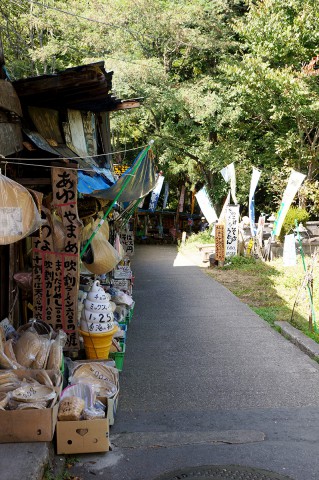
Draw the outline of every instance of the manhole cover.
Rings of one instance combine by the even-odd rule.
[[[225,479],[230,480],[292,480],[291,478],[274,473],[269,471],[246,467],[230,465],[226,465],[222,466],[206,466],[187,468],[159,476],[154,480],[174,480],[193,479],[202,480],[206,479],[223,480]]]

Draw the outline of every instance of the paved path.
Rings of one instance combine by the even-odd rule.
[[[196,266],[190,264],[171,246],[144,246],[137,249],[133,264],[136,279],[134,293],[136,304],[133,321],[129,327],[127,349],[121,381],[120,408],[110,436],[115,449],[107,454],[82,456],[73,471],[83,479],[104,478],[110,480],[150,480],[164,472],[190,466],[235,464],[269,470],[296,480],[319,479],[319,366],[269,326],[227,290]]]

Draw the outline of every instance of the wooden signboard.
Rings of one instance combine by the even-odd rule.
[[[53,230],[52,221],[42,228],[41,238],[34,239],[33,247],[33,296],[34,316],[50,324],[54,330],[63,329],[68,335],[66,350],[79,350],[79,341],[77,327],[77,304],[79,277],[79,236],[82,225],[78,217],[77,208],[77,178],[76,171],[57,168],[52,172],[53,206],[62,220],[63,228],[65,235],[63,251],[56,251],[52,236]]]
[[[222,224],[216,224],[215,227],[215,260],[218,261],[222,261],[222,263],[225,259],[225,226]]]

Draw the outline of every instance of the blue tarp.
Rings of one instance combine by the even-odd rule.
[[[90,194],[95,190],[103,189],[107,189],[111,187],[111,183],[110,181],[108,182],[105,178],[98,174],[92,177],[79,170],[78,173],[78,186],[77,188],[80,193],[85,194]]]

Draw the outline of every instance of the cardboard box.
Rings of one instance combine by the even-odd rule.
[[[0,443],[27,442],[47,442],[52,441],[57,420],[58,408],[58,397],[61,391],[62,384],[55,388],[58,395],[56,400],[51,403],[51,407],[41,410],[37,409],[27,410],[0,410]],[[25,370],[21,369],[14,372],[21,380],[26,376],[36,377],[37,370]],[[62,381],[60,372],[52,371],[47,371],[51,379],[54,373],[59,375],[59,380]]]
[[[109,425],[112,426],[115,422],[116,411],[117,411],[119,399],[119,390],[112,398],[102,397],[97,397],[97,399],[103,403],[107,408],[107,413],[106,417],[109,421]]]
[[[34,409],[30,410],[22,410],[0,411],[0,422],[1,426],[0,435],[0,443],[25,442],[47,442],[52,441],[57,420],[58,406],[57,404],[51,408],[47,408],[43,410]]]
[[[57,421],[57,454],[95,453],[96,452],[105,452],[110,449],[109,434],[109,424],[107,419],[99,419],[95,420],[71,421]]]
[[[111,426],[115,423],[116,410],[117,411],[119,399],[119,390],[114,397],[110,398],[107,399],[107,416],[109,423],[110,427]]]

